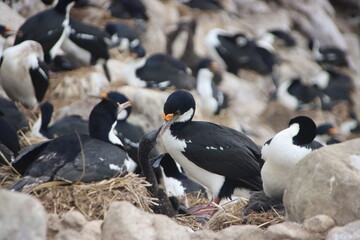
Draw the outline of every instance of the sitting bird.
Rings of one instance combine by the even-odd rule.
[[[261,151],[261,156],[264,161],[264,164],[261,171],[261,175],[263,182],[264,191],[267,196],[277,200],[282,201],[282,199],[286,185],[289,180],[291,171],[302,158],[311,152],[323,146],[322,144],[313,140],[316,136],[317,127],[313,120],[306,116],[299,116],[290,120],[289,127],[281,131],[265,143]]]
[[[88,182],[92,182],[110,178],[128,172],[133,172],[137,165],[127,154],[120,139],[114,134],[114,130],[117,120],[118,113],[129,106],[130,102],[126,102],[121,104],[109,98],[108,94],[103,94],[102,99],[93,109],[89,117],[89,135],[72,134],[39,143],[22,149],[13,163],[13,167],[24,176],[10,188],[14,190],[28,192],[41,183],[57,180],[61,180],[69,182],[77,181]]]

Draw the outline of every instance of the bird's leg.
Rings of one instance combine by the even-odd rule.
[[[212,198],[211,201],[207,204],[203,205],[199,205],[193,206],[188,209],[188,212],[192,215],[198,217],[209,217],[216,213],[218,209],[218,205],[220,202],[220,200],[217,196],[216,198]]]

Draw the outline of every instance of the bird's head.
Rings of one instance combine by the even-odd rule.
[[[289,124],[289,128],[294,129],[293,135],[293,141],[300,144],[308,144],[312,142],[316,136],[317,131],[317,127],[314,121],[310,118],[306,116],[299,116],[290,120]]]
[[[165,102],[163,111],[162,116],[164,121],[159,134],[160,138],[168,128],[174,123],[183,123],[190,122],[194,116],[195,110],[195,101],[191,93],[187,91],[183,90],[177,90],[170,95]]]
[[[13,35],[17,34],[17,31],[15,31],[8,27],[4,25],[0,24],[0,35],[5,38],[6,38]]]

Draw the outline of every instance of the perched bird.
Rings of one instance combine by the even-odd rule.
[[[110,23],[106,24],[105,29],[106,32],[110,35],[112,44],[110,45],[113,47],[118,46],[120,51],[124,51],[130,49],[130,43],[134,41],[139,41],[139,37],[137,33],[131,28],[130,28],[128,24],[118,22],[116,23]]]
[[[260,39],[263,41],[267,42],[272,45],[288,47],[292,47],[296,46],[296,41],[292,35],[288,31],[280,29],[271,29],[263,34]]]
[[[268,49],[270,48],[260,45],[254,40],[248,38],[242,33],[231,34],[221,29],[211,29],[205,37],[205,44],[211,57],[221,64],[226,70],[234,74],[238,74],[238,71],[243,68],[252,70],[260,74],[266,75],[272,73],[274,65],[278,62],[275,54]]]
[[[83,23],[74,19],[70,18],[70,25],[71,29],[69,34],[67,38],[66,37],[61,47],[65,50],[64,51],[76,58],[80,62],[87,65],[94,65],[98,63],[102,63],[106,77],[111,82],[111,78],[106,63],[109,58],[109,49],[111,45],[111,38],[109,34],[105,31],[97,27],[93,26],[89,24]]]
[[[264,161],[264,164],[261,170],[261,176],[262,178],[264,191],[266,195],[277,200],[282,201],[283,194],[287,183],[290,177],[289,173],[300,160],[309,153],[323,146],[322,144],[314,140],[317,128],[315,123],[311,118],[304,116],[299,116],[290,120],[289,127],[281,131],[265,143],[261,151],[261,156]]]
[[[191,70],[182,62],[167,54],[154,54],[147,58],[145,58],[145,49],[139,45],[135,47],[131,47],[131,53],[134,58],[134,61],[128,63],[126,74],[128,84],[139,87],[143,87],[164,89],[171,86],[180,89],[194,89],[196,83],[195,79],[191,74]]]
[[[201,58],[196,52],[195,47],[194,37],[196,33],[197,21],[193,19],[191,20],[183,20],[177,23],[172,29],[167,32],[166,51],[166,53],[183,62],[193,71],[193,74],[195,77],[194,73],[198,65]]]
[[[41,45],[35,41],[29,40],[8,48],[4,51],[0,61],[0,79],[2,87],[10,99],[21,102],[24,106],[30,108],[35,107],[38,103],[42,101],[47,90],[49,83],[48,67],[44,60],[44,54]]]
[[[166,151],[174,160],[180,164],[189,178],[204,186],[207,191],[208,195],[215,203],[219,203],[222,198],[231,198],[232,195],[246,194],[250,190],[262,190],[262,184],[260,170],[261,160],[259,147],[249,138],[236,130],[209,122],[197,121],[192,121],[195,111],[195,101],[192,95],[188,92],[184,90],[177,90],[169,96],[164,105],[163,119],[165,120],[158,135],[162,142]]]
[[[312,52],[314,59],[320,64],[325,64],[337,66],[341,67],[345,67],[349,66],[346,54],[342,49],[335,47],[330,46],[324,47],[320,46],[320,45],[319,41],[313,39],[309,39],[308,42],[308,46],[309,48]]]
[[[332,124],[328,123],[325,123],[320,125],[317,128],[317,134],[315,140],[319,142],[324,145],[328,145],[342,142],[336,138],[336,134],[337,132],[335,128]]]
[[[215,0],[179,0],[179,2],[180,2],[190,7],[190,8],[194,8],[202,10],[222,10],[223,8],[220,2],[221,1]]]
[[[227,107],[227,95],[218,88],[214,78],[216,69],[218,67],[218,63],[208,58],[201,60],[198,66],[197,73],[196,81],[197,81],[196,89],[200,96],[202,103],[203,108],[207,114],[211,115],[215,114],[216,115],[220,113],[221,109]]]
[[[120,104],[112,100],[106,94],[102,94],[102,99],[93,109],[89,117],[89,135],[85,135],[73,134],[60,137],[33,145],[23,149],[21,151],[13,163],[13,167],[24,176],[10,188],[21,191],[29,191],[35,186],[42,183],[55,180],[76,181],[89,182],[98,181],[112,177],[122,173],[134,171],[137,165],[128,155],[124,150],[123,145],[120,140],[113,132],[117,119],[118,112],[129,106],[129,102]]]
[[[0,164],[8,164],[12,162],[20,149],[20,146],[18,136],[16,130],[6,121],[2,118],[3,114],[0,110],[0,154],[1,152],[0,160]]]
[[[149,18],[146,11],[146,7],[145,6],[141,0],[113,0],[110,5],[109,8],[110,11],[112,16],[115,17],[123,19],[129,19],[133,18],[137,19],[141,19],[147,22]]]
[[[304,84],[299,77],[282,82],[279,86],[276,93],[277,99],[281,104],[291,110],[300,110],[307,109],[311,108],[314,103],[315,99],[321,96],[320,89],[316,86]]]
[[[45,55],[45,60],[48,64],[52,61],[60,48],[63,42],[68,35],[70,31],[69,18],[70,10],[74,4],[76,0],[62,0],[57,3],[55,7],[45,10],[34,15],[27,19],[20,27],[16,36],[15,45],[27,40],[33,40],[41,44]]]
[[[40,105],[41,115],[40,133],[45,137],[50,139],[61,136],[73,134],[89,134],[89,129],[88,131],[89,126],[88,121],[83,119],[77,115],[73,115],[64,117],[54,123],[50,127],[49,124],[51,120],[53,112],[53,105],[49,102],[45,102]]]
[[[165,154],[161,159],[160,166],[160,170],[162,174],[157,174],[158,182],[163,184],[169,196],[181,196],[186,194],[195,192],[200,191],[204,192],[205,190],[201,185],[187,177],[181,170],[178,165],[174,160],[169,154]]]
[[[321,90],[324,94],[323,99],[325,104],[332,106],[342,101],[347,102],[351,107],[354,103],[351,95],[355,92],[355,86],[353,81],[351,77],[346,74],[331,68],[326,68],[313,78],[313,83],[317,85]]]
[[[0,110],[3,114],[0,118],[2,119],[12,126],[16,131],[21,130],[24,132],[28,130],[29,128],[29,124],[28,120],[22,112],[21,112],[13,101],[0,97]]]
[[[340,124],[340,132],[347,138],[353,138],[359,136],[360,132],[360,123],[355,112],[353,110],[349,110],[343,117],[344,119]]]

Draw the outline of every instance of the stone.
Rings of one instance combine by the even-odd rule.
[[[103,222],[102,220],[95,220],[89,222],[85,225],[80,233],[81,233],[81,238],[85,240],[100,240],[101,238],[101,226]]]
[[[34,197],[27,194],[15,192],[10,192],[12,191],[2,189],[0,192],[0,239],[23,240],[21,239],[34,240],[46,240],[47,216],[45,210],[39,200]]]
[[[81,238],[81,234],[78,232],[72,229],[66,229],[61,231],[55,236],[54,240],[86,240],[83,238]]]
[[[118,240],[122,239],[133,240],[139,240],[144,239],[153,240],[163,240],[180,239],[185,240],[190,239],[190,233],[183,227],[179,225],[165,215],[157,215],[144,212],[134,206],[130,203],[125,201],[120,201],[118,202],[114,202],[110,205],[106,215],[105,215],[102,227],[101,239],[106,240]]]
[[[77,231],[81,231],[87,222],[87,221],[83,215],[78,211],[77,211],[73,210],[75,211],[70,211],[65,214],[61,222],[61,223],[65,228],[69,228]]]
[[[325,239],[326,240],[355,240],[360,239],[360,220],[358,220],[347,224],[344,226],[340,227],[336,227],[332,229],[328,232],[328,234]]]
[[[278,224],[269,226],[264,232],[265,238],[265,239],[270,240],[280,240],[284,239],[289,240],[301,240],[316,239],[314,235],[302,228],[301,225],[291,222],[284,222]]]
[[[318,233],[322,233],[330,229],[335,226],[335,222],[334,221],[331,217],[324,215],[318,215],[313,217],[312,217],[305,220],[303,224],[304,229],[308,230],[309,231]]]
[[[254,225],[243,225],[239,226],[231,226],[220,231],[220,232],[216,233],[216,240],[226,239],[227,240],[249,240],[247,239],[256,240],[265,240],[264,233],[264,231],[258,227]]]
[[[360,184],[360,139],[354,139],[338,144],[327,146],[317,150],[309,154],[298,163],[291,173],[292,176],[285,190],[283,201],[286,212],[286,220],[302,223],[306,219],[318,215],[326,215],[334,219],[336,225],[343,225],[356,220],[360,218],[360,202],[355,200],[360,198],[360,190],[358,187]]]

